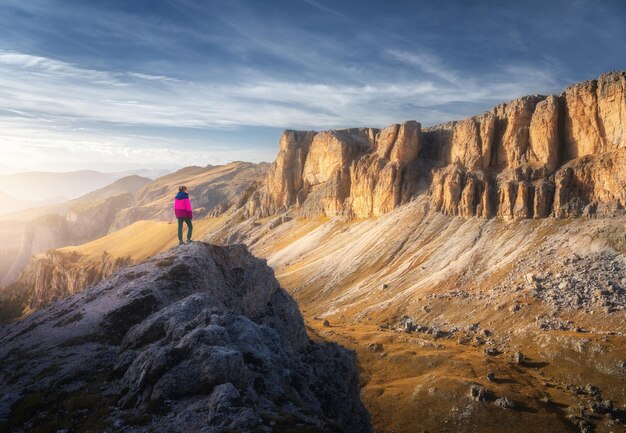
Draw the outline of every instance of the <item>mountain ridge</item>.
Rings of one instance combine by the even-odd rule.
[[[450,215],[493,217],[508,219],[580,216],[585,214],[602,216],[623,212],[626,205],[623,171],[612,169],[626,162],[626,71],[603,74],[599,78],[570,86],[560,95],[522,97],[499,105],[480,115],[423,129],[415,120],[381,129],[363,128],[323,131],[285,131],[280,141],[280,149],[267,177],[265,187],[254,193],[246,206],[245,215],[267,216],[278,214],[294,206],[304,216],[313,217],[321,215],[360,218],[381,215],[407,202],[420,191],[430,189],[436,210]]]

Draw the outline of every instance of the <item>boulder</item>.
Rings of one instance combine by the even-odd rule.
[[[490,392],[484,387],[480,385],[474,384],[473,383],[470,387],[470,396],[473,400],[478,401],[483,401],[487,399],[490,394]]]
[[[507,397],[502,397],[495,400],[494,403],[497,406],[504,409],[514,409],[515,407],[515,402],[509,398]]]

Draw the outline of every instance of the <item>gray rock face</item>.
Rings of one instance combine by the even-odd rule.
[[[125,269],[99,284],[36,313],[22,321],[0,328],[0,388],[4,391],[0,403],[0,430],[20,432],[37,427],[53,430],[61,427],[73,430],[95,425],[102,430],[120,423],[126,432],[155,431],[216,432],[225,431],[270,431],[277,426],[323,432],[371,432],[368,415],[359,399],[359,378],[354,355],[337,345],[312,343],[308,338],[296,303],[278,284],[271,269],[261,260],[254,258],[243,245],[219,247],[203,243],[193,243],[161,254],[142,264]]]

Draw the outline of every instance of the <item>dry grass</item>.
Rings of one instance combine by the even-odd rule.
[[[68,253],[73,251],[79,253],[86,260],[99,260],[104,250],[116,258],[130,258],[135,263],[178,245],[177,232],[177,224],[171,223],[151,221],[140,221],[120,230],[91,242],[78,246],[70,246],[59,249],[58,251]],[[222,218],[209,218],[193,221],[193,239],[199,239],[205,236],[222,222]],[[184,234],[186,237],[186,226],[184,226]]]

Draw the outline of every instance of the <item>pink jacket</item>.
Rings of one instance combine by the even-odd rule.
[[[193,214],[192,209],[189,197],[187,193],[183,192],[179,192],[175,197],[174,206],[175,216],[178,218],[188,218],[193,219]]]

